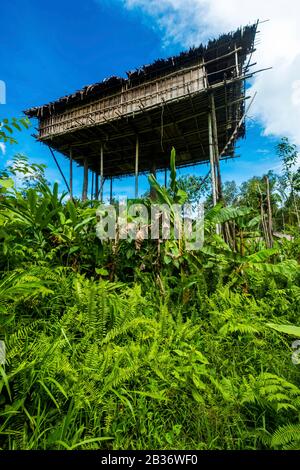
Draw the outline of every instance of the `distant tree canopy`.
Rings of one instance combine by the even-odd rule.
[[[187,193],[188,201],[191,203],[196,203],[200,201],[200,199],[208,193],[210,188],[210,174],[205,177],[191,175],[187,176],[182,176],[178,178],[177,183],[179,188],[183,190]]]

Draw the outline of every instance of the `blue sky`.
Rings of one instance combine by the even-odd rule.
[[[7,104],[0,106],[0,118],[7,117],[20,116],[23,110],[29,107],[43,104],[112,75],[124,75],[125,71],[150,62],[159,57],[165,57],[176,54],[184,49],[181,39],[171,38],[166,42],[166,37],[156,19],[140,8],[126,8],[123,1],[115,0],[86,0],[82,2],[66,0],[43,2],[37,0],[15,1],[1,4],[1,25],[0,36],[1,42],[0,79],[5,81],[7,88]],[[246,140],[239,142],[238,154],[239,158],[222,164],[223,181],[235,179],[239,183],[254,175],[262,175],[270,169],[279,169],[279,163],[273,149],[280,137],[266,137],[262,135],[264,129],[260,123],[250,119],[247,124],[248,130]],[[47,176],[50,181],[60,181],[61,191],[65,189],[48,149],[33,138],[31,134],[36,133],[34,120],[30,131],[19,133],[17,145],[7,147],[5,156],[0,154],[0,167],[16,153],[23,153],[33,161],[48,165]],[[114,184],[114,192],[126,193],[131,197],[134,185],[132,178],[125,178]],[[206,174],[208,170],[207,164],[179,171],[180,174]],[[82,170],[78,168],[74,173],[76,192],[81,193]],[[68,165],[66,160],[58,154],[58,160],[68,178]],[[140,178],[140,194],[147,190],[147,181],[145,177]]]

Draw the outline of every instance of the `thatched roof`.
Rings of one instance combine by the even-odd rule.
[[[200,60],[208,62],[207,69],[209,74],[214,72],[214,82],[224,79],[224,73],[222,73],[222,62],[213,62],[210,66],[209,62],[230,52],[236,47],[240,47],[244,57],[240,58],[243,63],[247,55],[253,50],[257,24],[246,27],[241,28],[234,32],[222,35],[218,39],[210,40],[206,46],[202,45],[194,47],[175,56],[164,59],[158,59],[151,64],[143,66],[133,71],[127,72],[127,79],[113,76],[100,82],[90,85],[84,87],[80,90],[65,96],[57,100],[41,106],[31,108],[24,111],[27,116],[32,117],[46,117],[54,113],[56,114],[77,105],[82,101],[87,102],[97,99],[116,92],[121,89],[124,84],[128,87],[132,87],[160,76],[170,73],[175,70],[196,64]]]

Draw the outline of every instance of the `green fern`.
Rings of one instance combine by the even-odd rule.
[[[300,424],[287,424],[289,425],[282,426],[276,430],[272,437],[271,444],[273,448],[293,449],[300,450]]]

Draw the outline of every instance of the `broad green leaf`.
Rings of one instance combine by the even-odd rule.
[[[300,338],[300,327],[295,326],[291,325],[282,325],[271,323],[267,323],[267,326],[279,332],[289,334],[287,335],[295,336]]]

